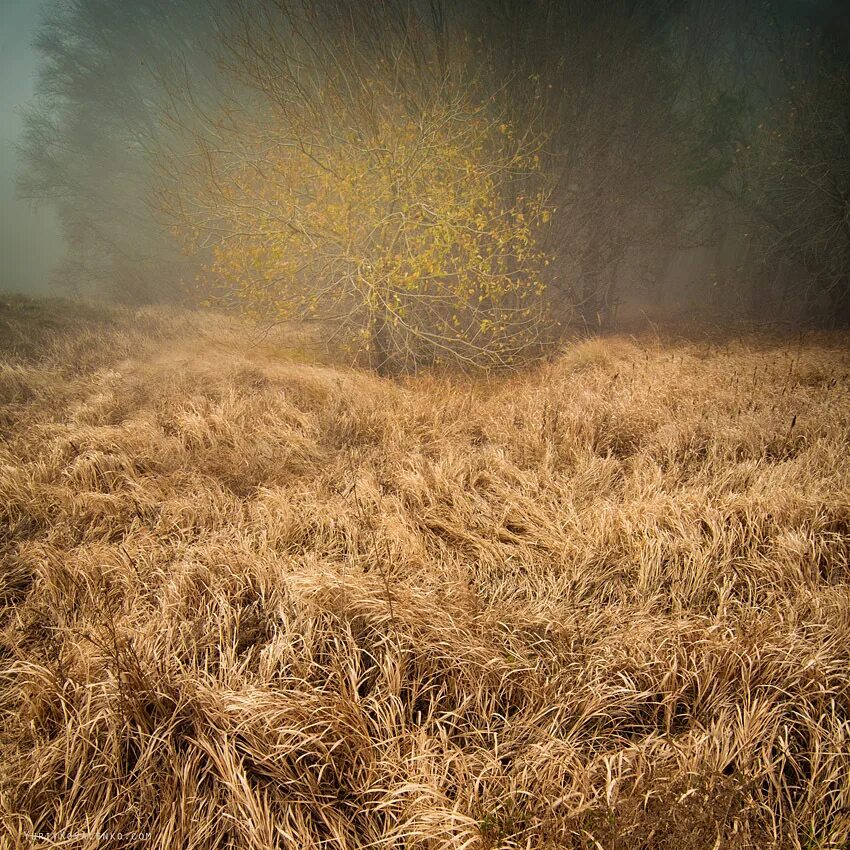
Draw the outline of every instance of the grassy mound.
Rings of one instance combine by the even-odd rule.
[[[23,302],[0,313],[0,421],[0,818],[9,846],[192,848],[646,848],[845,847],[850,840],[850,357],[837,338],[696,343],[620,338],[585,342],[531,373],[492,381],[426,377],[394,382],[349,370],[290,362],[242,333],[214,316],[122,311],[60,320],[46,329],[39,308]]]

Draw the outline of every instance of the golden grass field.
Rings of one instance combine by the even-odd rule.
[[[598,338],[568,345],[550,362],[509,377],[381,379],[359,370],[309,363],[284,329],[262,340],[219,316],[176,312],[104,310],[18,300],[0,305],[0,844],[5,847],[274,848],[580,848],[610,850],[779,847],[836,850],[850,844],[850,352],[840,336],[679,340],[650,336]]]

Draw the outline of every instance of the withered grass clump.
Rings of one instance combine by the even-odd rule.
[[[55,329],[35,346],[21,324],[0,365],[0,665],[0,839],[7,847],[310,848],[845,848],[850,840],[850,357],[837,337],[704,343],[621,338],[591,341],[524,375],[490,381],[425,377],[393,382],[351,370],[295,363],[215,317],[148,312]]]

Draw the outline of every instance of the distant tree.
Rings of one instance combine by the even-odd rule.
[[[844,71],[793,84],[755,131],[752,141],[741,148],[739,189],[742,202],[752,215],[751,235],[759,262],[776,266],[791,264],[799,270],[792,293],[813,313],[843,322],[850,320],[850,75]]]
[[[552,204],[555,210],[545,246],[552,256],[550,288],[564,318],[577,318],[593,328],[614,321],[624,279],[633,287],[650,287],[663,271],[664,260],[694,237],[688,230],[696,192],[680,178],[682,158],[694,142],[688,115],[679,106],[687,74],[672,45],[673,27],[683,4],[664,0],[601,0],[595,4],[574,0],[543,0],[533,4],[512,0],[482,3],[478,14],[470,14],[470,25],[491,48],[493,72],[510,95],[506,98],[520,126],[530,121],[544,129],[547,139],[543,166],[553,179]]]
[[[206,53],[206,45],[214,38],[207,0],[136,0],[132,3],[116,3],[111,0],[71,0],[49,4],[34,44],[43,57],[35,99],[26,116],[22,149],[24,168],[19,185],[23,195],[55,204],[67,244],[67,255],[59,274],[71,288],[100,292],[129,302],[179,298],[175,281],[190,271],[172,236],[156,218],[149,203],[153,177],[151,154],[163,131],[160,113],[165,104],[161,76],[190,68],[196,90],[205,75],[216,73]]]
[[[838,4],[807,4],[770,0],[759,3],[728,3],[696,4],[685,19],[688,33],[682,41],[690,60],[693,93],[698,97],[690,126],[707,141],[703,151],[697,145],[687,169],[706,194],[705,233],[718,261],[712,282],[726,311],[763,320],[804,313],[815,319],[847,317],[847,233],[842,223],[848,180],[848,34],[846,17],[838,14]]]
[[[420,16],[409,4],[374,4],[366,21],[355,3],[324,4],[325,18],[308,4],[252,3],[237,9],[238,26],[227,26],[225,64],[253,97],[248,104],[232,104],[193,137],[197,155],[190,159],[173,158],[164,176],[164,203],[190,246],[207,257],[200,283],[217,297],[238,303],[262,320],[310,316],[323,320],[350,348],[380,371],[407,370],[432,362],[494,367],[512,365],[540,344],[544,321],[542,270],[546,261],[537,239],[551,212],[540,176],[540,140],[528,127],[518,128],[501,113],[496,95],[469,69],[471,56],[461,39],[446,39],[432,18]]]

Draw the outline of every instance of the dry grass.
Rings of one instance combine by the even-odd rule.
[[[0,379],[0,605],[0,783],[1,840],[7,847],[308,848],[845,848],[850,840],[850,475],[850,358],[836,337],[788,343],[757,339],[720,345],[623,338],[590,341],[529,374],[492,382],[425,378],[393,383],[354,371],[292,363],[243,342],[238,331],[209,316],[115,313],[30,333],[20,305],[8,307]]]

